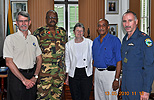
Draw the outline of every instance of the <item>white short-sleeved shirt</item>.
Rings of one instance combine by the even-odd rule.
[[[31,35],[31,33],[28,29],[28,34],[26,39],[25,37],[21,31],[19,29],[18,32],[17,32],[6,37],[5,41],[4,42],[3,54],[4,60],[6,57],[13,58],[13,61],[19,69],[28,69],[33,68],[35,63],[36,63],[36,57],[42,54],[41,50],[38,44],[37,38],[35,36]]]

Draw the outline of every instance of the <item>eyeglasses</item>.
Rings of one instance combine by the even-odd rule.
[[[46,18],[53,19],[57,19],[57,17],[53,17],[49,16]]]
[[[26,23],[30,21],[28,20],[18,20],[19,23],[21,23],[25,22]]]

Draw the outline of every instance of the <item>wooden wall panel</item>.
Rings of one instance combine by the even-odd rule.
[[[151,21],[150,25],[151,23],[150,30],[150,35],[153,41],[154,41],[154,12],[153,14],[154,10],[154,6],[153,7],[152,5],[154,5],[154,1],[154,0],[151,0],[151,12],[150,11],[151,17],[150,23]]]
[[[98,35],[97,30],[97,24],[99,19],[101,18],[105,18],[105,0],[79,0],[79,22],[83,23],[85,27],[86,32],[85,33],[85,38],[87,35],[87,31],[89,27],[90,30],[90,36],[93,41]]]
[[[28,0],[28,12],[30,15],[32,23],[30,27],[30,29],[32,33],[39,27],[46,25],[45,19],[46,15],[46,12],[49,10],[53,10],[54,8],[54,0]]]
[[[140,30],[140,0],[129,0],[129,10],[135,12],[139,21],[138,26]]]

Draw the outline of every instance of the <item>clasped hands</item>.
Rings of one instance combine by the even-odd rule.
[[[30,80],[25,78],[22,82],[26,87],[26,89],[28,89],[32,88],[35,84],[37,79],[33,77],[30,79]]]

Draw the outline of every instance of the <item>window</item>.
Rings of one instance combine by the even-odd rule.
[[[68,17],[68,34],[70,39],[72,39],[74,36],[73,29],[75,25],[78,21],[78,5],[76,4],[77,5],[69,4],[68,7],[68,14],[69,12]]]
[[[150,19],[149,12],[150,8],[149,10],[150,7],[149,2],[151,0],[140,0],[141,4],[141,18],[140,16],[141,20],[141,24],[140,22],[141,26],[140,24],[141,28],[141,32],[142,31],[148,34],[149,36],[150,34],[149,30],[150,32]]]
[[[58,14],[58,26],[61,27],[65,28],[65,20],[64,22],[65,16],[64,17],[65,13],[65,5],[63,4],[56,4],[54,5],[54,9]]]
[[[67,0],[70,1],[79,1],[77,0]]]
[[[53,0],[56,1],[66,1],[64,0]]]
[[[74,29],[75,24],[79,21],[78,10],[78,0],[54,0],[54,10],[57,11],[58,15],[58,26],[60,27],[64,27],[67,31],[68,35],[68,39],[70,39],[74,38],[73,27]]]

